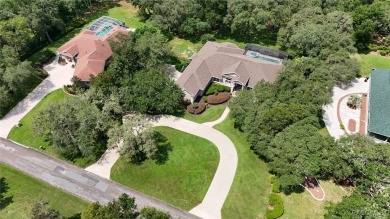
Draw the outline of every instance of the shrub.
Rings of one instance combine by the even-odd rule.
[[[230,87],[215,83],[211,83],[211,84],[207,89],[205,93],[206,96],[219,92],[230,92],[231,88]]]
[[[184,70],[187,65],[188,67],[189,62],[186,60],[179,60],[181,61],[177,64],[175,64],[175,67],[177,71],[182,72]]]
[[[276,176],[274,175],[270,175],[269,178],[269,182],[272,184],[274,184],[276,180]]]
[[[345,128],[343,124],[341,122],[340,125],[340,129],[343,129],[344,131]]]
[[[380,55],[384,56],[389,52],[386,50],[381,50],[379,51]]]
[[[273,209],[267,208],[266,213],[266,218],[270,219],[274,219],[278,218],[283,215],[284,211],[284,208],[282,199],[279,195],[275,194],[271,194],[269,198],[269,204],[272,208]]]
[[[226,92],[221,92],[223,93],[219,93],[212,95],[207,96],[207,102],[210,104],[214,105],[221,104],[227,101],[230,97],[230,93]]]
[[[277,193],[281,192],[280,191],[280,186],[278,182],[276,180],[272,185],[272,192]]]
[[[207,34],[203,34],[200,39],[200,40],[203,44],[207,42],[208,41],[214,41],[215,39],[215,38],[214,34],[213,34],[205,33]]]
[[[50,59],[56,55],[55,53],[47,49],[45,50],[41,53],[41,57],[36,61],[35,65],[40,68],[44,66],[43,65],[47,63]]]
[[[207,96],[203,96],[202,99],[206,104],[207,102]]]
[[[198,103],[194,103],[192,107],[194,110],[198,109],[199,108],[199,104]]]
[[[206,109],[206,105],[203,103],[195,103],[193,104],[191,104],[187,106],[187,112],[191,113],[192,114],[200,114]],[[195,104],[197,105],[197,108],[193,108],[195,107]]]

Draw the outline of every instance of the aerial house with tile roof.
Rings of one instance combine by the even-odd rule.
[[[367,130],[369,134],[379,139],[386,141],[390,141],[390,69],[373,69],[371,74],[370,81],[369,99],[368,114],[368,125]]]
[[[96,21],[86,29],[69,41],[57,49],[57,54],[71,62],[75,62],[75,67],[74,76],[78,78],[82,81],[87,82],[90,80],[91,75],[95,76],[104,71],[107,59],[113,54],[109,43],[109,39],[113,39],[119,34],[127,34],[129,29],[126,29],[123,22],[113,18],[103,16]]]
[[[277,74],[283,67],[282,62],[288,56],[272,56],[263,54],[260,50],[255,48],[252,50],[247,49],[242,49],[231,43],[219,43],[208,41],[198,53],[193,56],[191,62],[184,71],[176,83],[184,90],[186,98],[194,102],[197,98],[203,94],[211,82],[222,84],[230,87],[233,92],[234,89],[253,88],[259,82],[263,80],[271,83],[275,81]],[[284,54],[283,52],[272,50],[280,54]]]

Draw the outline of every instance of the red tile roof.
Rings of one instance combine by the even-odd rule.
[[[112,51],[108,41],[108,39],[112,39],[116,37],[119,33],[124,34],[128,34],[127,30],[119,27],[114,27],[108,34],[102,37],[97,36],[95,32],[90,30],[85,30],[69,41],[57,49],[57,52],[62,55],[69,57],[73,57],[77,56],[77,63],[75,69],[74,76],[76,76],[82,80],[87,81],[90,79],[90,75],[96,76],[100,73],[104,71],[105,63],[108,58],[112,55]]]

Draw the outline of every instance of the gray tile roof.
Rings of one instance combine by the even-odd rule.
[[[238,48],[235,44],[229,43],[217,43],[208,41],[199,52],[193,56],[192,60],[176,83],[193,96],[196,96],[199,90],[204,90],[212,77],[221,78],[225,74],[234,73],[232,80],[236,80],[245,86],[254,87],[258,82],[262,80],[270,82],[274,82],[278,72],[283,66],[282,64],[278,64],[265,61],[245,55],[245,50]]]

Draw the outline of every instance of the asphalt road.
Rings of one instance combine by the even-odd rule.
[[[173,218],[200,218],[183,210],[170,205],[154,198],[111,181],[94,174],[58,159],[52,157],[33,149],[22,146],[3,138],[0,138],[0,161],[24,172],[83,199],[93,202],[97,201],[102,204],[106,204],[110,201],[118,197],[123,193],[127,193],[128,195],[136,198],[136,203],[139,208],[146,206],[152,206],[164,211],[169,212]]]

